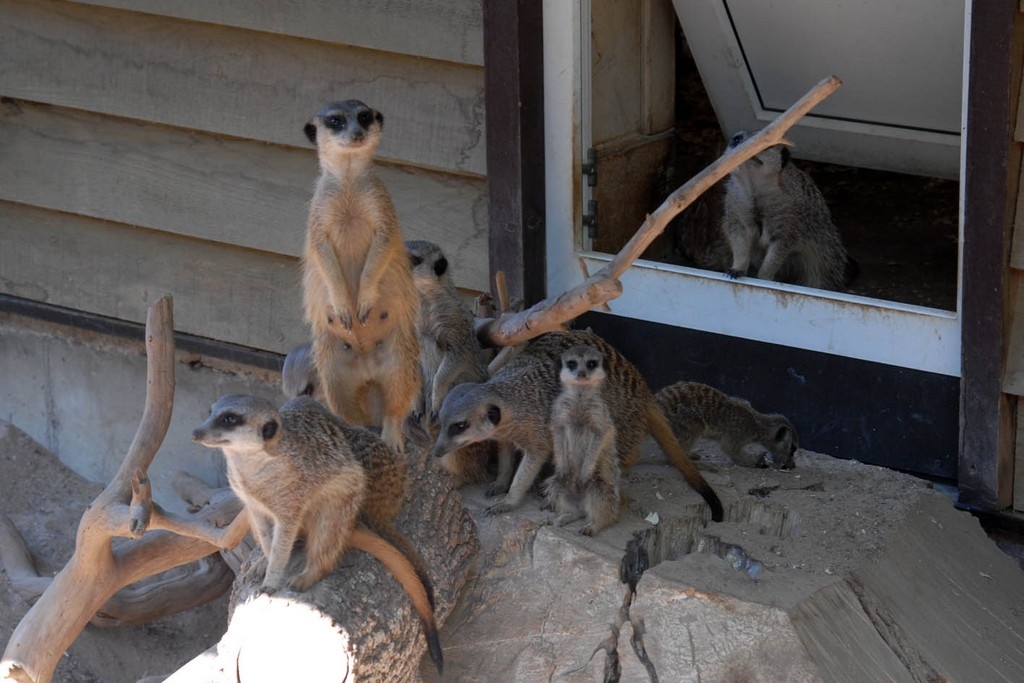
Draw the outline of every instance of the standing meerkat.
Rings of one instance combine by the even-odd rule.
[[[410,558],[377,531],[399,535],[407,553],[412,546],[390,522],[401,505],[405,480],[404,461],[386,456],[372,445],[373,440],[386,450],[386,446],[367,431],[348,427],[322,405],[307,396],[290,401],[278,410],[268,400],[250,396],[226,395],[214,402],[209,418],[193,431],[192,439],[210,448],[220,448],[225,455],[229,484],[242,501],[257,540],[268,562],[261,589],[272,594],[286,585],[303,592],[334,570],[344,550],[350,545],[373,555],[391,572],[408,593],[421,620],[431,657],[441,671],[443,658],[433,612],[432,586]],[[286,582],[286,574],[296,540],[304,539],[305,568]],[[422,560],[413,548],[412,553],[421,565]]]
[[[282,371],[282,391],[287,398],[291,399],[301,396],[309,396],[319,401],[323,401],[324,397],[317,373],[312,354],[312,343],[308,342],[289,351],[284,360]]]
[[[384,116],[356,99],[327,105],[304,126],[304,132],[317,149],[321,171],[310,206],[303,260],[303,284],[305,316],[311,326],[313,359],[328,406],[347,421],[358,424],[381,424],[384,441],[400,452],[404,452],[403,421],[412,409],[420,388],[419,347],[415,328],[419,304],[395,210],[387,190],[372,170],[372,158],[381,138]]]
[[[451,280],[449,262],[439,246],[428,241],[411,240],[406,242],[415,286],[420,296],[420,311],[417,326],[420,343],[420,362],[423,384],[414,414],[417,421],[422,422],[426,418],[425,431],[431,439],[435,437],[438,413],[444,398],[453,386],[461,383],[486,381],[488,373],[484,352],[475,335],[473,314],[463,302]],[[454,476],[457,485],[482,481],[487,477],[487,466],[494,449],[493,443],[480,443],[450,453],[441,460],[442,467]]]
[[[594,333],[587,331],[549,332],[528,342],[522,350],[485,383],[464,383],[453,388],[444,401],[440,413],[440,431],[432,451],[437,458],[467,444],[490,439],[513,443],[523,451],[523,457],[513,479],[510,468],[502,460],[496,487],[509,490],[503,501],[487,508],[487,514],[500,514],[518,506],[546,463],[552,459],[553,449],[550,421],[553,402],[561,390],[559,375],[560,358],[567,349],[584,343],[603,353],[607,378],[601,392],[616,429],[616,450],[621,470],[639,461],[641,441],[649,432],[686,480],[708,503],[713,521],[723,520],[723,509],[718,497],[675,438],[665,416],[636,367],[614,348]]]
[[[443,399],[454,385],[465,382],[481,382],[487,380],[487,367],[482,348],[475,336],[473,314],[463,302],[450,279],[449,263],[440,247],[430,242],[419,240],[406,241],[415,286],[420,296],[420,313],[417,326],[421,347],[421,366],[424,384],[418,413],[428,415],[431,423],[435,422]]]
[[[771,467],[788,470],[794,466],[794,454],[799,445],[797,432],[789,420],[781,414],[766,414],[756,411],[748,401],[730,396],[708,385],[694,382],[679,382],[663,388],[655,394],[655,399],[662,408],[683,448],[689,451],[699,438],[710,438],[718,441],[727,455],[738,464],[749,467]]]
[[[726,184],[722,230],[731,248],[732,264],[726,271],[727,277],[736,278],[754,273],[758,278],[839,291],[851,285],[859,270],[857,263],[846,250],[823,197],[811,178],[791,163],[789,149],[784,145],[775,145],[748,160],[732,171]],[[729,149],[736,147],[750,136],[742,131],[730,140]]]
[[[601,394],[606,377],[603,354],[591,345],[577,345],[566,350],[561,357],[560,379],[562,388],[552,406],[550,427],[553,439],[553,461],[555,472],[544,484],[545,497],[558,514],[555,523],[561,527],[583,516],[588,523],[579,530],[582,535],[592,536],[618,519],[620,504],[619,477],[620,473],[616,447],[616,432],[612,415]]]

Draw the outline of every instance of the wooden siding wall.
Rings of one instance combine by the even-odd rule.
[[[359,98],[385,115],[385,135],[379,151],[379,173],[393,196],[406,238],[435,240],[447,251],[459,287],[489,290],[482,21],[480,0],[377,0],[217,3],[195,0],[0,1],[0,293],[136,322],[144,322],[147,306],[166,291],[174,295],[176,326],[182,332],[282,353],[304,339],[297,260],[304,238],[306,208],[317,171],[316,156],[300,129],[313,113],[329,100]]]

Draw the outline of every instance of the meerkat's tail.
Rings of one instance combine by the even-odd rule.
[[[443,673],[443,655],[433,611],[428,595],[411,562],[396,548],[375,533],[357,527],[351,532],[350,545],[370,554],[382,563],[394,576],[407,592],[420,619],[424,630],[429,653],[439,672]]]
[[[710,508],[713,522],[723,522],[723,507],[717,495],[700,473],[691,459],[683,449],[674,435],[661,407],[652,399],[646,407],[646,414],[648,427],[652,435],[668,457],[669,461],[680,471],[690,486],[702,496]]]
[[[426,564],[419,552],[407,537],[391,523],[384,525],[376,526],[370,525],[378,535],[393,546],[408,559],[425,590],[432,611],[436,608],[435,598],[432,583],[426,568]]]

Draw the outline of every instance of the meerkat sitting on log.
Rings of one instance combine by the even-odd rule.
[[[754,274],[759,278],[831,290],[841,290],[851,285],[859,270],[857,262],[848,254],[821,193],[810,177],[791,163],[789,149],[784,145],[774,145],[732,170],[726,184],[722,230],[731,247],[732,264],[725,272],[731,279]],[[736,147],[750,136],[742,131],[730,139],[729,148]]]
[[[193,440],[211,448],[220,448],[225,455],[229,483],[243,503],[267,563],[262,589],[271,595],[285,586],[288,567],[296,540],[304,540],[304,570],[286,582],[294,590],[305,591],[335,569],[344,550],[350,545],[373,555],[391,572],[408,593],[423,625],[430,655],[440,671],[444,665],[433,609],[433,591],[419,555],[391,522],[403,502],[405,483],[405,461],[386,452],[387,446],[369,432],[346,425],[323,406],[307,396],[294,399],[278,410],[268,400],[250,396],[226,395],[214,402],[209,418],[192,432]],[[398,537],[401,550],[390,540]]]
[[[621,500],[619,489],[620,468],[616,447],[616,432],[613,419],[601,393],[606,376],[603,354],[591,345],[578,345],[568,349],[562,354],[560,376],[562,389],[552,405],[551,421],[554,473],[544,484],[545,497],[558,515],[554,522],[560,527],[584,516],[587,522],[580,530],[581,534],[591,536],[618,520]]]
[[[655,397],[668,419],[677,438],[684,449],[690,450],[700,437],[718,440],[727,455],[738,464],[749,467],[771,467],[788,470],[794,466],[794,453],[799,448],[797,432],[789,420],[781,414],[766,414],[756,411],[748,401],[730,396],[708,385],[695,382],[677,382],[656,392]]]
[[[662,411],[636,367],[614,348],[590,331],[548,332],[528,342],[522,350],[485,383],[464,383],[453,388],[443,402],[439,417],[440,431],[432,451],[437,458],[468,444],[489,439],[514,443],[524,454],[513,479],[510,469],[500,469],[496,486],[509,490],[503,501],[487,508],[487,514],[500,514],[518,506],[546,463],[551,462],[553,449],[550,421],[553,402],[561,390],[559,371],[561,355],[569,348],[584,343],[603,353],[607,378],[602,389],[602,396],[611,414],[617,434],[616,447],[620,468],[628,468],[640,458],[640,441],[650,433],[685,479],[707,502],[714,522],[724,518],[721,502],[677,441]]]
[[[321,170],[309,211],[303,261],[303,285],[305,316],[311,327],[313,360],[329,408],[354,424],[381,424],[384,441],[400,452],[404,452],[403,423],[420,391],[419,348],[415,327],[419,303],[396,214],[387,189],[372,171],[372,158],[381,138],[384,117],[357,99],[329,104],[304,127],[305,135],[316,145]]]

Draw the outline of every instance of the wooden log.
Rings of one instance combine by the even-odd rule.
[[[426,649],[421,627],[406,593],[379,561],[360,551],[350,550],[344,554],[338,569],[308,591],[300,594],[286,589],[269,596],[260,592],[262,555],[258,549],[244,566],[232,594],[229,628],[216,647],[204,653],[165,680],[169,683],[257,683],[286,680],[311,682],[344,680],[401,682],[418,680],[419,663]],[[441,625],[451,612],[474,567],[479,548],[476,527],[465,508],[451,478],[419,447],[409,444],[409,477],[404,506],[395,523],[422,555],[435,588],[437,621]]]

